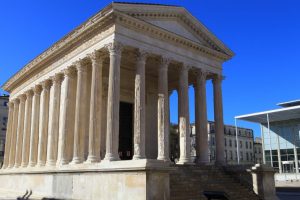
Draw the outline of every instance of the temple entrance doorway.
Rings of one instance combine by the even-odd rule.
[[[133,104],[124,102],[120,102],[119,119],[119,155],[121,160],[131,160],[133,156]]]

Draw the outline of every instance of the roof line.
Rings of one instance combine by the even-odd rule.
[[[142,5],[152,5],[163,6],[176,7],[180,7],[182,6],[176,5],[165,4],[155,3],[149,3],[135,2],[127,2],[117,1],[113,1],[113,3],[122,4],[127,4]]]
[[[259,112],[248,114],[243,115],[235,116],[235,119],[241,119],[243,118],[256,116],[265,114],[276,113],[280,112],[285,111],[291,110],[298,109],[300,108],[300,105],[298,106],[283,108],[276,109],[260,112]]]

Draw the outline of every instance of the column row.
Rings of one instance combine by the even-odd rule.
[[[91,70],[89,74],[85,60],[78,61],[68,68],[36,86],[9,103],[9,115],[7,136],[3,168],[66,165],[64,164],[95,163],[100,161],[100,151],[102,100],[103,86],[102,71],[104,59],[99,56],[99,51],[88,55]],[[105,47],[109,50],[110,59],[108,83],[107,106],[106,143],[106,153],[104,159],[110,161],[119,160],[118,148],[119,142],[119,113],[120,91],[120,72],[122,45],[114,41]],[[139,49],[136,56],[134,103],[134,118],[133,159],[145,159],[145,131],[146,117],[145,87],[146,83],[145,76],[145,66],[149,54]],[[172,60],[162,57],[158,70],[157,117],[158,128],[157,132],[158,138],[158,160],[169,161],[169,127],[170,123],[169,108],[168,69]],[[179,93],[179,124],[180,158],[178,164],[191,164],[190,144],[189,96],[188,95],[190,66],[183,64],[179,71],[178,89]],[[195,92],[197,163],[208,163],[207,124],[206,93],[207,72],[198,70],[196,74]],[[214,105],[216,128],[217,162],[221,164],[224,163],[224,144],[221,82],[222,76],[213,76],[214,94]],[[85,155],[86,142],[88,146],[88,156]]]

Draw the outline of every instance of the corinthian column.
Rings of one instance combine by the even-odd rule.
[[[34,95],[33,98],[32,117],[31,122],[31,129],[30,142],[29,165],[30,167],[34,167],[37,163],[37,157],[38,137],[39,127],[40,101],[41,87],[39,86],[37,86],[33,88]]]
[[[42,88],[40,108],[40,114],[39,129],[39,133],[38,152],[38,166],[44,166],[46,162],[47,143],[48,135],[48,130],[49,110],[49,101],[50,93],[51,81],[49,80],[47,80],[42,83]]]
[[[88,150],[89,150],[88,158],[86,162],[87,163],[92,163],[99,162],[100,160],[100,146],[101,140],[100,142],[101,125],[102,103],[102,81],[102,73],[103,63],[104,59],[99,56],[97,52],[93,52],[93,53],[89,55],[90,58],[92,62],[92,71],[91,94],[90,104],[89,129],[89,146]]]
[[[195,109],[196,141],[196,147],[197,163],[202,164],[206,164],[209,162],[208,159],[208,138],[207,119],[207,115],[206,94],[206,81],[207,73],[201,70],[198,70],[196,74],[196,84],[194,88],[195,92]]]
[[[165,58],[162,58],[158,73],[158,156],[158,160],[168,161],[170,160],[169,155],[169,103],[168,82],[168,67],[170,60]]]
[[[74,65],[76,65],[77,73],[77,88],[76,99],[75,120],[74,141],[73,157],[72,164],[78,164],[83,162],[84,158],[84,147],[85,135],[86,127],[87,109],[87,104],[88,102],[86,101],[87,97],[87,67],[86,65],[81,63],[81,61],[79,61]]]
[[[27,167],[28,166],[30,141],[31,125],[32,107],[32,101],[33,93],[30,89],[30,91],[26,92],[26,100],[25,107],[24,132],[23,136],[22,155],[22,162],[21,166],[23,167]]]
[[[9,160],[9,166],[7,167],[12,168],[14,166],[15,162],[16,144],[16,140],[17,130],[18,120],[19,106],[20,102],[19,99],[14,99],[16,100],[13,100],[14,107],[13,120],[12,128],[11,141],[10,153]]]
[[[107,126],[106,147],[106,151],[105,160],[113,161],[120,159],[118,154],[119,138],[119,115],[120,93],[120,68],[121,58],[122,46],[118,43],[114,42],[107,45],[109,52],[110,56],[109,77],[108,95],[107,110]]]
[[[223,112],[222,93],[222,85],[221,87],[222,79],[223,77],[220,75],[216,75],[213,79],[214,100],[214,116],[215,120],[216,146],[216,164],[223,165],[225,164],[224,151],[224,131]]]
[[[24,127],[24,123],[25,105],[26,95],[22,95],[19,97],[20,101],[19,111],[18,120],[17,134],[16,149],[15,162],[15,166],[13,166],[17,168],[20,167],[22,159],[22,147],[23,139]]]
[[[185,65],[183,65],[180,71],[179,78],[179,98],[178,96],[179,102],[179,122],[180,144],[180,158],[178,163],[176,164],[187,164],[191,163],[191,157],[190,146],[191,148],[190,131],[189,110],[188,82],[188,72],[189,68]]]
[[[56,74],[52,79],[53,85],[50,92],[50,103],[49,118],[48,137],[47,156],[46,165],[49,166],[54,166],[56,165],[57,157],[58,141],[59,125],[60,105],[61,87],[62,77],[63,79],[62,74]]]
[[[58,153],[57,165],[63,165],[68,164],[69,160],[69,154],[68,149],[70,148],[67,146],[72,144],[74,140],[70,140],[70,135],[73,134],[71,127],[73,124],[72,123],[72,119],[74,119],[71,113],[75,114],[74,113],[71,109],[72,109],[74,104],[73,103],[74,99],[72,99],[73,95],[72,97],[73,92],[72,83],[74,80],[75,75],[75,71],[73,67],[64,70],[64,80],[62,84],[61,108],[59,132]]]
[[[11,102],[8,103],[9,109],[8,119],[7,128],[8,126],[6,136],[5,150],[3,166],[2,168],[5,169],[8,167],[10,154],[11,142],[12,131],[13,121],[14,106],[15,105]]]
[[[135,88],[134,121],[134,152],[133,159],[141,159],[145,158],[145,68],[147,56],[147,53],[143,51],[139,51],[137,55],[137,61],[135,79]]]

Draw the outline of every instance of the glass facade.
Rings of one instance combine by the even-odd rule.
[[[300,148],[300,120],[289,121],[290,120],[285,122],[271,123],[269,129],[267,124],[262,124],[262,133],[264,148],[264,159],[265,163],[271,166],[276,169],[280,173],[299,173]]]

